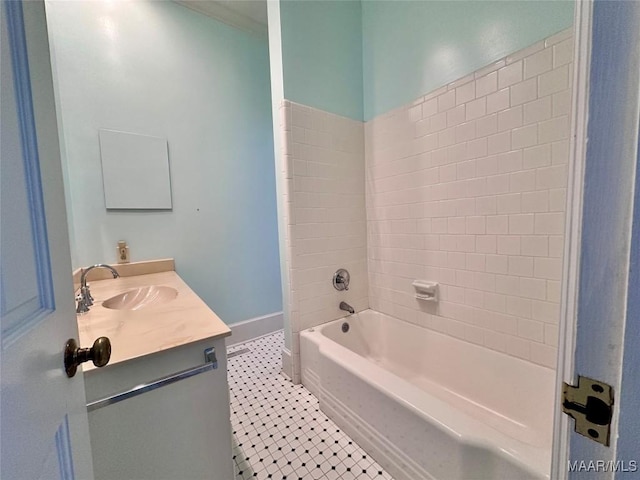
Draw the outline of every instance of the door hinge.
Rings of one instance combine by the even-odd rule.
[[[613,388],[605,383],[578,375],[578,386],[573,386],[563,382],[562,406],[563,412],[575,419],[575,432],[576,432],[606,446],[610,445],[610,429],[614,403]]]

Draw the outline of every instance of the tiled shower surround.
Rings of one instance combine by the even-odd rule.
[[[299,331],[343,316],[337,305],[343,299],[359,310],[368,308],[551,368],[556,362],[569,143],[573,41],[568,29],[364,124],[286,101],[282,107],[288,253],[291,297],[289,308],[292,327],[292,365],[294,383],[299,381]],[[440,302],[433,304],[415,300],[411,282],[416,279],[440,282]],[[337,267],[350,269],[353,284],[349,292],[335,292],[330,281]]]
[[[344,316],[345,312],[339,309],[340,301],[346,301],[357,311],[368,308],[368,296],[365,197],[364,127],[362,123],[291,102],[285,101],[281,107],[281,127],[283,131],[283,175],[285,179],[285,209],[288,278],[290,283],[289,314],[292,332],[291,351],[291,370],[284,369],[296,384],[300,382],[299,338],[298,333],[303,330]],[[351,274],[351,283],[348,291],[339,292],[333,288],[332,277],[338,268],[346,268]]]
[[[557,346],[570,127],[572,39],[568,30],[527,48],[366,124],[368,252],[371,308],[392,316],[555,369]],[[439,282],[441,301],[436,305],[415,300],[411,283],[415,278]]]

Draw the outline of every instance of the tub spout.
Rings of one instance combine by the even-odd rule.
[[[354,314],[355,312],[355,310],[347,303],[343,301],[343,302],[340,303],[339,308],[349,313],[350,314]]]

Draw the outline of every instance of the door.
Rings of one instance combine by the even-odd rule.
[[[573,432],[573,421],[560,413],[556,415],[552,478],[636,478],[640,471],[638,430],[640,426],[640,382],[638,372],[638,334],[640,330],[640,278],[638,271],[640,260],[640,184],[638,180],[638,152],[640,105],[640,2],[613,2],[597,0],[576,3],[576,54],[574,116],[573,178],[570,184],[569,223],[563,299],[563,323],[558,371],[560,387],[562,381],[575,385],[577,375],[593,378],[613,386],[614,398],[609,447]]]
[[[0,283],[1,445],[0,479],[93,479],[84,387],[82,374],[67,379],[63,367],[63,350],[67,339],[78,336],[74,309],[72,276],[60,157],[44,7],[43,2],[9,0],[1,4],[0,126]]]

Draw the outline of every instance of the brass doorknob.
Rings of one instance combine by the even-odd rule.
[[[105,337],[98,337],[91,348],[79,348],[75,339],[69,339],[65,345],[64,360],[65,371],[68,377],[73,377],[76,373],[78,364],[91,360],[95,366],[100,367],[106,366],[110,359],[111,351],[111,344],[109,338]]]

